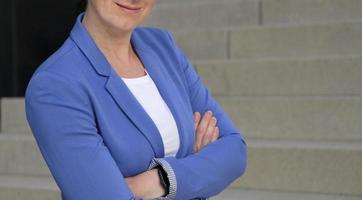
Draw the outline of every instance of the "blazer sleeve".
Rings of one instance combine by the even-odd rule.
[[[190,62],[183,51],[177,45],[170,32],[166,31],[179,59],[179,61],[183,70],[188,87],[189,95],[192,106],[193,112],[199,111],[202,115],[208,110],[212,110],[213,114],[217,119],[217,125],[219,128],[219,139],[205,146],[199,151],[184,158],[177,159],[176,157],[154,158],[153,165],[162,165],[172,176],[176,180],[171,180],[171,186],[176,184],[176,190],[175,199],[182,200],[197,198],[201,197],[206,198],[213,196],[219,193],[244,173],[247,163],[247,145],[245,139],[234,125],[222,108],[215,100]]]
[[[128,199],[135,200],[142,200],[133,195],[122,174],[104,143],[96,127],[94,115],[92,111],[92,107],[85,91],[79,84],[53,72],[45,71],[41,71],[35,75],[29,83],[25,95],[26,117],[41,152],[61,192],[62,197],[68,200],[79,200],[83,199],[92,200],[97,200],[101,199],[114,200]]]

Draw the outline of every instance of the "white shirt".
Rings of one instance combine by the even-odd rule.
[[[122,79],[139,102],[143,107],[147,113],[154,122],[158,129],[161,135],[163,142],[165,152],[165,156],[175,156],[179,148],[180,143],[179,139],[179,135],[176,123],[171,112],[161,96],[155,84],[152,79],[145,68],[146,75],[141,77],[131,78],[127,78],[121,77]]]

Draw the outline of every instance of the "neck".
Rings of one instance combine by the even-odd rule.
[[[132,58],[134,54],[131,44],[131,37],[132,31],[116,31],[111,27],[107,27],[100,19],[95,12],[85,12],[82,23],[83,23],[87,30],[90,34],[97,45],[105,55],[108,58],[113,60],[115,59],[121,62],[132,63]]]

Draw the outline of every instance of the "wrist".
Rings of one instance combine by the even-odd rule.
[[[126,178],[126,181],[129,187],[135,196],[140,197],[146,199],[151,199],[166,196],[168,193],[168,189],[163,186],[161,178],[159,174],[160,169],[156,167],[150,170],[144,172],[135,176]]]
[[[161,182],[160,176],[159,173],[159,169],[157,168],[155,168],[149,171],[152,175],[153,178],[152,185],[149,189],[148,194],[155,198],[164,196],[165,194],[166,196],[166,190]]]
[[[163,168],[160,165],[156,167],[158,174],[159,178],[159,182],[164,191],[162,197],[166,197],[167,196],[169,192],[169,188],[170,184],[168,179],[167,174]]]
[[[128,178],[127,183],[130,188],[135,196],[145,199],[151,199],[159,197],[163,194],[164,190],[162,190],[163,188],[157,183],[159,183],[159,179],[157,169],[151,169],[153,170],[146,171],[135,176],[131,177]]]

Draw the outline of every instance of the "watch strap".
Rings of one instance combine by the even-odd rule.
[[[157,170],[158,172],[158,173],[160,180],[161,185],[163,186],[166,192],[164,196],[163,197],[167,196],[169,192],[169,188],[170,184],[168,179],[167,174],[164,169],[160,166],[155,167],[159,170]]]

